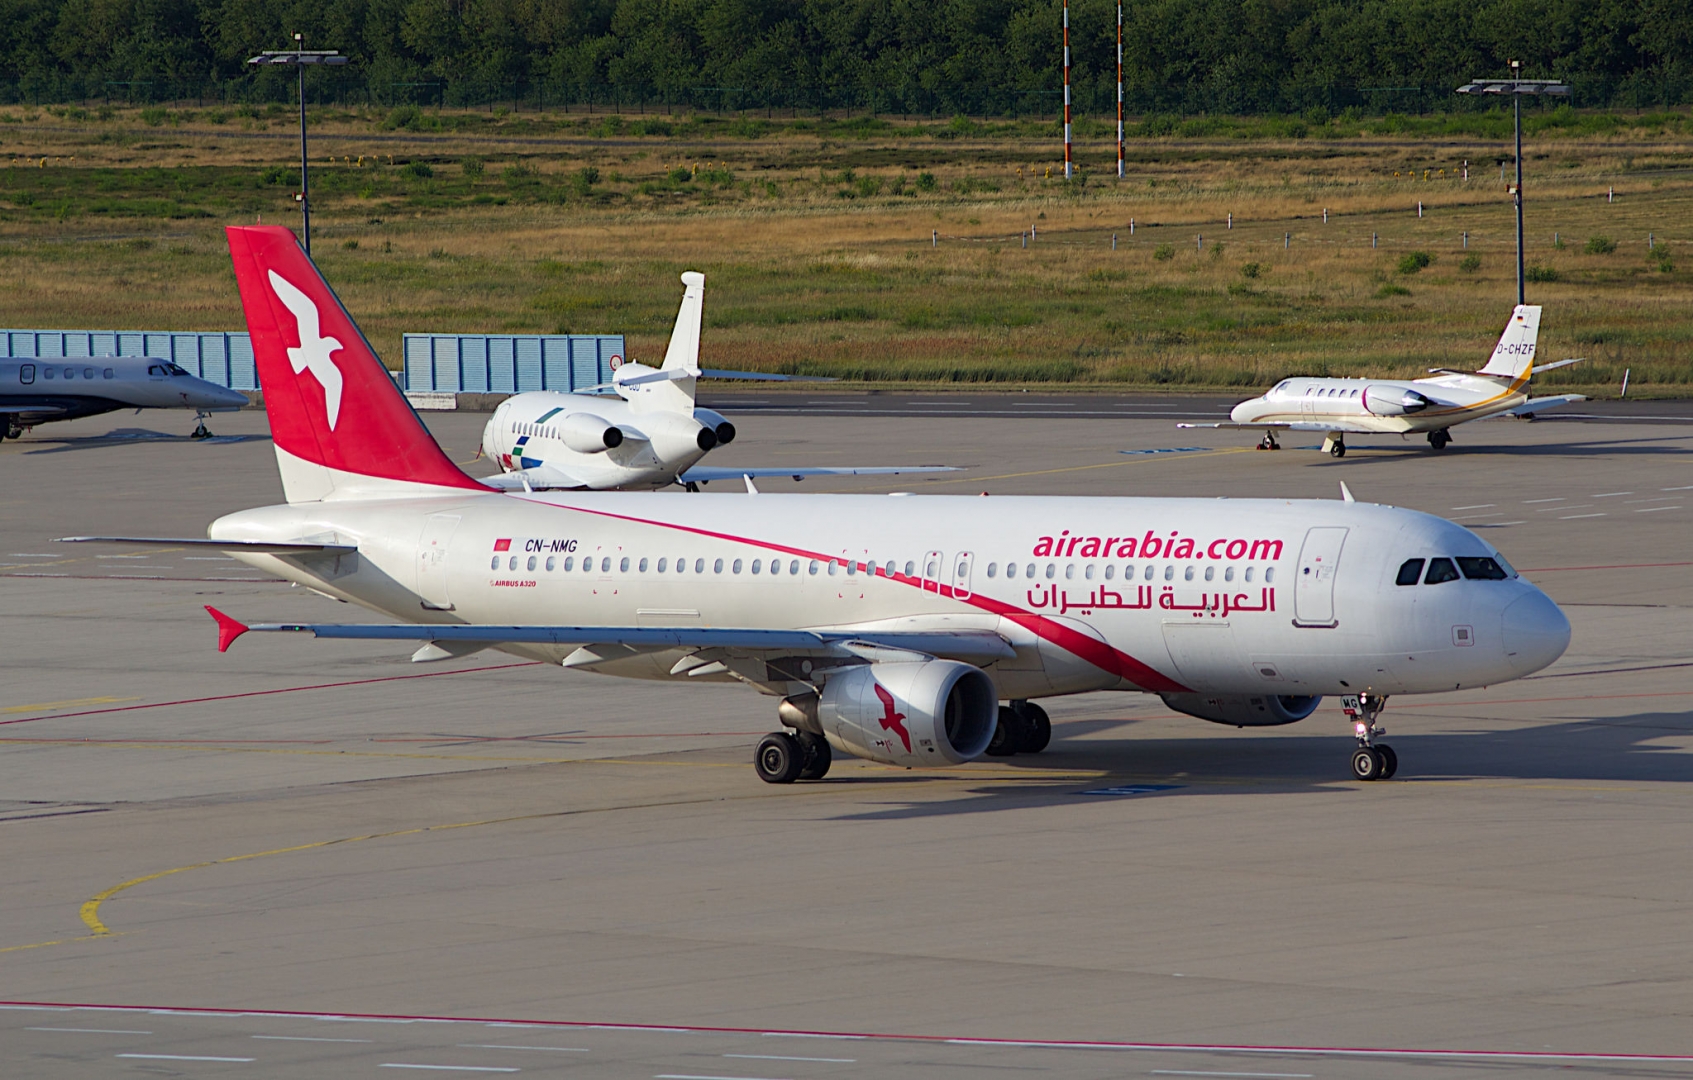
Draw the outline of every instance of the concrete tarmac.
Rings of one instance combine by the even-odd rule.
[[[824,783],[772,789],[752,775],[750,745],[776,724],[768,701],[736,688],[628,683],[484,653],[438,665],[408,665],[405,647],[267,636],[217,654],[206,602],[256,621],[366,617],[202,550],[68,547],[51,538],[85,532],[195,537],[218,514],[281,499],[262,412],[216,418],[216,440],[188,442],[191,419],[158,412],[43,427],[0,451],[0,998],[0,1068],[8,1075],[376,1076],[411,1070],[615,1077],[959,1076],[1008,1070],[1066,1076],[1423,1077],[1501,1072],[1693,1076],[1693,617],[1693,408],[1673,408],[1464,425],[1444,453],[1398,438],[1357,439],[1337,462],[1290,436],[1279,454],[1251,450],[1251,433],[1176,430],[1168,415],[1011,415],[1011,408],[896,416],[726,408],[743,432],[712,464],[956,464],[960,474],[763,483],[765,490],[1337,497],[1343,479],[1358,498],[1438,512],[1475,528],[1565,607],[1575,629],[1569,654],[1539,676],[1482,691],[1392,700],[1383,718],[1403,764],[1394,782],[1352,783],[1338,702],[1290,728],[1241,731],[1170,713],[1157,698],[1105,693],[1049,701],[1056,737],[1047,752],[922,773],[840,760]],[[427,415],[455,460],[471,461],[483,415]]]

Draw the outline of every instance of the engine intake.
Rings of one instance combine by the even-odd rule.
[[[1322,699],[1318,696],[1267,695],[1211,695],[1188,693],[1160,695],[1166,704],[1174,710],[1212,722],[1240,727],[1278,726],[1297,722],[1312,714]]]
[[[571,450],[581,453],[598,453],[621,445],[624,439],[622,430],[597,416],[587,413],[573,413],[558,424],[561,439]]]
[[[982,755],[991,739],[998,719],[998,694],[992,679],[980,669],[964,662],[937,660],[875,663],[849,669],[829,677],[817,701],[817,717],[824,736],[834,748],[861,758],[904,767],[958,765]]]
[[[1376,416],[1396,416],[1420,412],[1431,404],[1430,400],[1418,392],[1394,386],[1373,384],[1365,388],[1362,400],[1365,410]]]

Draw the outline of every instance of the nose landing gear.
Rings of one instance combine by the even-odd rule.
[[[1350,765],[1354,776],[1359,781],[1371,781],[1391,778],[1397,771],[1397,755],[1390,746],[1373,740],[1386,734],[1385,728],[1378,726],[1375,721],[1386,702],[1386,696],[1367,693],[1343,697],[1342,704],[1344,713],[1354,721],[1354,735],[1358,744],[1351,757]]]
[[[1257,449],[1264,450],[1279,450],[1281,448],[1274,436],[1273,429],[1266,429],[1264,436],[1257,446]]]
[[[208,438],[213,435],[206,426],[207,413],[203,412],[197,412],[197,426],[190,436],[191,439],[199,440]]]

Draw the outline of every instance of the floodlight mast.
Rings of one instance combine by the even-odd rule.
[[[1517,305],[1525,304],[1524,228],[1521,105],[1523,95],[1545,94],[1567,96],[1572,92],[1570,87],[1555,80],[1529,80],[1520,78],[1521,60],[1510,60],[1513,78],[1507,79],[1476,79],[1456,89],[1458,93],[1475,95],[1490,94],[1511,94],[1514,102],[1514,144],[1516,181],[1513,188],[1516,224]]]
[[[339,54],[338,50],[304,50],[303,35],[295,32],[296,49],[267,51],[248,59],[248,65],[275,64],[296,66],[299,104],[301,171],[301,190],[297,197],[302,209],[302,243],[308,257],[311,253],[306,108],[304,93],[304,68],[308,65],[346,65],[348,58]]]

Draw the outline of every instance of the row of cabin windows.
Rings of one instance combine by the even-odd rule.
[[[1459,579],[1460,575],[1468,580],[1503,580],[1516,575],[1503,560],[1485,557],[1439,557],[1426,560],[1420,558],[1408,559],[1399,568],[1396,578],[1396,585],[1438,584]]]
[[[75,380],[78,376],[78,369],[68,366],[61,369],[42,364],[41,375],[44,380],[54,380],[61,372],[64,380]],[[114,368],[97,369],[93,367],[80,368],[81,377],[86,380],[92,380],[98,377],[109,380],[115,378]],[[19,380],[21,384],[31,384],[36,380],[37,366],[33,364],[22,364],[19,370]],[[166,374],[163,368],[159,367],[158,374]]]
[[[1359,389],[1327,388],[1320,388],[1315,390],[1314,395],[1311,390],[1306,391],[1308,396],[1355,398],[1359,395]]]
[[[884,565],[848,562],[789,559],[785,571],[790,576],[845,573],[849,577],[857,574],[862,564],[864,573],[882,573],[890,578],[899,572],[899,564],[891,559]],[[576,572],[578,560],[573,556],[547,556],[543,562],[539,556],[494,556],[489,569],[499,571],[503,560],[508,571],[517,571],[521,563],[528,572],[535,572],[544,565],[545,572]],[[729,572],[737,576],[742,573],[778,575],[784,574],[784,561],[778,558],[767,561],[734,559],[726,564]],[[617,572],[647,573],[653,565],[649,559],[623,556],[616,559]],[[659,558],[656,562],[656,573],[688,573],[688,558],[675,559]],[[580,560],[580,572],[593,573],[597,569],[595,556],[586,556]],[[614,564],[612,556],[598,557],[598,573],[611,573]],[[697,557],[692,564],[693,574],[706,574],[707,560]],[[1165,564],[1162,577],[1166,582],[1175,580],[1177,567]],[[725,571],[726,561],[720,558],[712,561],[710,571],[719,575]],[[1157,567],[1145,565],[1141,580],[1155,581]],[[1136,567],[1127,564],[1122,571],[1124,582],[1136,579]],[[925,571],[927,578],[939,578],[939,567],[932,559]],[[1037,564],[1029,563],[1021,573],[1030,580],[1037,576]],[[1088,563],[1082,573],[1086,580],[1096,579],[1096,566]],[[1196,566],[1183,567],[1183,581],[1196,579]],[[1044,576],[1049,579],[1057,577],[1057,563],[1047,563]],[[1116,573],[1115,564],[1103,567],[1103,579],[1114,580]],[[1206,581],[1215,580],[1216,566],[1206,566],[1202,578]],[[903,575],[910,578],[917,568],[913,561],[904,562]],[[1235,581],[1235,567],[1224,567],[1223,581]],[[1274,567],[1266,567],[1262,579],[1267,584],[1274,581]],[[1018,577],[1018,565],[1007,563],[1006,578]],[[1065,565],[1064,578],[1075,578],[1076,564]],[[1246,567],[1243,581],[1253,582],[1256,568]],[[988,564],[987,577],[997,577],[998,563]]]
[[[1037,577],[1037,564],[1029,563],[1020,569],[1016,563],[1006,563],[1005,578],[1016,579],[1020,572],[1024,578],[1033,579]],[[1158,567],[1147,563],[1140,572],[1140,580],[1153,581],[1158,575]],[[1095,564],[1088,564],[1081,568],[1083,580],[1094,580],[1101,571]],[[1197,566],[1187,564],[1182,570],[1182,581],[1192,581],[1196,579]],[[1133,565],[1123,565],[1122,581],[1136,580],[1137,568]],[[1105,564],[1102,570],[1103,580],[1113,580],[1118,572],[1115,564]],[[1177,566],[1163,565],[1162,579],[1166,581],[1176,580]],[[1203,581],[1214,581],[1218,569],[1214,564],[1203,568]],[[1063,577],[1072,581],[1077,575],[1077,563],[1064,565]],[[1057,563],[1046,563],[1043,576],[1047,579],[1057,578]],[[1235,581],[1236,567],[1223,567],[1222,580],[1228,582]],[[1244,582],[1253,582],[1257,567],[1244,567]],[[1263,569],[1263,582],[1272,583],[1274,579],[1274,566]],[[998,563],[988,563],[987,577],[997,577]]]

